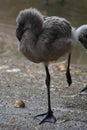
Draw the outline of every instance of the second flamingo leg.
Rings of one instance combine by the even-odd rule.
[[[71,53],[69,53],[68,62],[68,64],[66,74],[67,82],[69,86],[73,83],[72,82],[70,71],[70,63],[71,57]]]

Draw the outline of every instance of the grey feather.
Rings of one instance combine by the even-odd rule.
[[[19,48],[22,53],[30,60],[37,63],[42,62],[48,62],[52,60],[55,60],[59,58],[67,53],[71,52],[72,49],[80,38],[82,39],[84,33],[82,33],[82,31],[75,30],[75,29],[71,27],[70,23],[66,19],[54,16],[50,17],[43,16],[38,10],[31,8],[30,9],[26,9],[20,12],[17,18],[17,28],[16,35],[20,42]],[[83,37],[85,44],[87,41],[87,39],[85,40],[86,35],[84,35],[84,39]]]

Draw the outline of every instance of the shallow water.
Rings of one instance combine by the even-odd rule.
[[[63,2],[60,1],[62,0],[49,0],[49,2],[47,6],[45,3],[46,0],[40,1],[42,0],[13,0],[15,1],[11,0],[0,0],[0,23],[3,23],[12,25],[16,25],[16,18],[20,10],[31,7],[34,7],[40,10],[43,14],[48,15],[55,15],[66,18],[67,19],[71,22],[72,26],[77,27],[78,27],[83,24],[86,24],[87,22],[87,0],[66,0]],[[87,64],[87,51],[82,45],[78,44],[76,48],[73,52],[72,57],[72,62],[74,63],[83,64]]]

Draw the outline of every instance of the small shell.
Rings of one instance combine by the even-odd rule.
[[[74,74],[78,76],[82,73],[78,70],[75,70],[74,73]]]
[[[21,100],[16,100],[15,105],[15,107],[22,108],[26,107],[25,106],[25,103]]]
[[[59,64],[56,66],[58,71],[66,71],[66,65],[64,64]]]

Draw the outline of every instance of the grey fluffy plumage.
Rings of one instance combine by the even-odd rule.
[[[45,20],[44,17],[38,10],[31,8],[30,9],[26,9],[20,12],[17,18],[17,37],[20,37],[21,35],[20,51],[30,60],[37,63],[40,62],[48,62],[52,60],[55,60],[67,53],[71,51],[77,40],[75,32],[74,28],[73,30],[70,24],[66,19],[58,17],[52,16],[54,17],[45,17]],[[20,41],[20,38],[19,39]]]
[[[30,9],[26,9],[20,12],[17,18],[17,30],[16,34],[18,39],[20,40],[21,39],[20,47],[20,51],[30,60],[37,63],[38,62],[48,62],[52,60],[55,60],[67,53],[69,53],[78,41],[79,40],[87,49],[87,25],[82,26],[76,30],[73,28],[72,28],[70,24],[66,19],[54,16],[50,17],[44,17],[37,9],[31,8]]]

